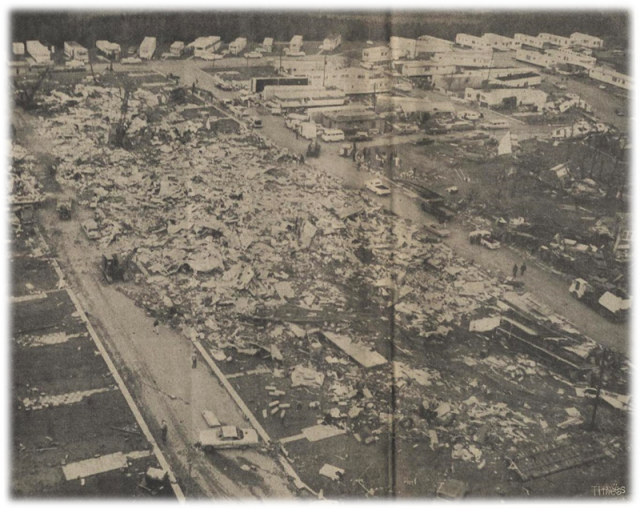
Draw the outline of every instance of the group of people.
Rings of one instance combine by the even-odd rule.
[[[525,263],[521,263],[523,264],[519,268],[517,264],[514,264],[512,271],[513,277],[514,278],[516,278],[518,274],[518,271],[520,271],[520,275],[524,277],[527,267]]]

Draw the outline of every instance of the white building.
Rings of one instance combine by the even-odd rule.
[[[445,66],[455,66],[467,68],[484,68],[492,66],[493,58],[493,51],[480,51],[467,50],[463,51],[454,51],[446,53],[437,53],[432,58],[432,62]]]
[[[204,37],[199,37],[187,46],[192,49],[195,57],[200,58],[206,55],[213,53],[219,49],[222,43],[220,36],[206,36]]]
[[[385,46],[378,46],[376,47],[366,48],[362,50],[362,62],[371,63],[379,63],[386,62],[391,60],[391,51],[389,47]]]
[[[311,85],[287,86],[270,85],[265,87],[262,93],[265,101],[273,101],[279,104],[283,108],[319,107],[328,106],[337,106],[345,104],[346,100],[344,91],[335,89],[331,90],[321,87]]]
[[[263,48],[265,52],[271,53],[273,48],[274,39],[270,37],[266,37],[263,42],[262,47]]]
[[[483,35],[482,39],[488,43],[493,49],[500,51],[508,51],[517,49],[520,45],[520,43],[514,39],[496,34],[492,33],[487,33]]]
[[[13,55],[17,56],[21,56],[25,55],[25,47],[24,43],[20,42],[13,42],[12,45],[12,51]]]
[[[145,37],[139,48],[139,55],[141,59],[149,59],[153,58],[157,45],[157,41],[155,37]]]
[[[342,38],[340,34],[331,34],[324,39],[321,49],[324,51],[332,51],[339,47],[342,42]]]
[[[390,91],[392,83],[388,76],[382,72],[364,69],[360,67],[351,67],[349,68],[339,69],[327,72],[324,81],[326,87],[334,87],[342,91],[348,95],[382,93]]]
[[[399,61],[401,70],[400,71],[403,76],[410,77],[425,77],[437,75],[444,75],[455,74],[458,68],[454,65],[444,65],[435,63],[431,60],[421,61],[415,60],[413,61]]]
[[[48,48],[36,40],[32,40],[26,42],[26,50],[30,57],[34,59],[36,63],[42,64],[51,63],[51,54]]]
[[[564,48],[571,46],[572,42],[570,38],[565,37],[547,33],[539,33],[538,38],[550,44]]]
[[[604,47],[604,41],[600,38],[586,34],[575,32],[571,34],[570,38],[573,43],[578,45],[592,49],[598,49]]]
[[[514,39],[518,45],[518,47],[529,46],[534,48],[543,49],[545,45],[545,41],[537,36],[532,36],[525,34],[517,33],[514,35]]]
[[[565,64],[581,67],[588,69],[596,66],[596,58],[591,56],[575,52],[568,49],[551,49],[546,51],[546,55],[551,58],[555,65]]]
[[[242,52],[245,48],[247,44],[247,39],[242,37],[238,37],[240,38],[237,38],[229,44],[229,52],[235,55],[237,55]]]
[[[456,36],[456,44],[465,47],[469,47],[475,49],[482,50],[486,50],[491,49],[491,43],[484,38],[462,33],[458,33]]]
[[[96,47],[98,50],[100,52],[108,58],[113,59],[119,59],[121,52],[121,48],[119,44],[110,42],[106,40],[97,40],[96,43]]]
[[[434,37],[427,35],[423,35],[418,38],[417,47],[417,53],[439,53],[452,51],[454,43],[450,41],[443,39]]]
[[[403,59],[401,58],[411,59],[415,58],[417,53],[417,40],[407,38],[391,36],[389,45],[392,60]]]
[[[75,41],[64,42],[64,50],[65,54],[69,59],[84,62],[89,62],[89,55],[88,50]]]
[[[539,51],[531,50],[521,48],[516,51],[515,59],[519,61],[545,68],[551,68],[555,63],[553,59],[548,55]]]
[[[588,73],[590,78],[621,88],[628,90],[632,90],[633,78],[605,67],[598,66],[589,69]]]
[[[303,36],[299,35],[295,35],[291,40],[289,46],[289,52],[294,54],[297,53],[301,52],[301,49],[303,45]]]
[[[541,109],[547,101],[547,94],[539,90],[527,88],[500,88],[481,90],[466,88],[464,97],[466,101],[479,104],[481,106],[487,107],[507,105],[513,106],[530,105]]]
[[[184,51],[185,47],[185,43],[182,41],[176,41],[170,45],[170,53],[177,56],[181,56]]]

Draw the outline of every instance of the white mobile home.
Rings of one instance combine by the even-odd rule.
[[[156,50],[157,45],[157,41],[155,37],[145,37],[139,48],[139,55],[141,59],[149,59],[153,58],[153,56]]]
[[[331,34],[324,39],[321,49],[324,51],[332,51],[339,47],[342,42],[342,38],[340,34]]]
[[[391,60],[391,52],[389,47],[385,46],[376,46],[378,47],[366,48],[362,50],[362,62],[371,63],[377,63],[386,62]]]
[[[554,64],[554,60],[548,55],[539,51],[531,50],[521,48],[516,51],[515,59],[518,61],[526,62],[526,63],[546,68],[551,68]]]
[[[527,46],[539,49],[543,49],[545,45],[545,41],[537,36],[532,36],[525,34],[517,33],[514,35],[514,39],[518,45],[518,47]]]
[[[570,38],[573,43],[587,48],[594,49],[604,48],[604,41],[600,38],[586,34],[575,32],[571,34]]]
[[[263,42],[262,47],[263,48],[265,52],[271,53],[273,48],[274,39],[270,37],[266,37]]]
[[[75,41],[64,42],[64,50],[65,54],[69,59],[84,62],[89,62],[89,55],[88,50]]]
[[[26,50],[30,57],[34,59],[36,63],[40,64],[51,63],[51,54],[48,48],[36,40],[32,40],[26,42]]]
[[[229,44],[229,52],[232,54],[237,55],[243,51],[247,44],[247,39],[245,38],[241,37],[237,38]]]
[[[17,56],[21,56],[25,55],[25,47],[24,43],[20,42],[13,42],[12,45],[12,51],[13,55]]]
[[[548,43],[564,48],[571,46],[572,42],[571,39],[563,36],[558,36],[553,34],[545,33],[540,33],[538,37],[542,40]]]
[[[111,59],[119,59],[121,52],[121,48],[119,44],[110,42],[106,40],[97,40],[96,43],[96,47],[100,53]]]
[[[590,78],[621,88],[628,90],[632,90],[633,78],[605,67],[598,66],[589,69],[588,73]]]
[[[289,50],[290,53],[298,53],[300,52],[303,45],[303,36],[299,35],[295,35],[290,41]]]
[[[486,50],[491,49],[491,43],[484,38],[462,33],[458,33],[456,36],[456,44],[462,46],[480,50]]]
[[[182,41],[176,41],[170,45],[170,53],[177,56],[181,56],[184,51],[185,47],[185,43]]]
[[[205,37],[199,37],[187,46],[193,50],[195,57],[200,58],[204,55],[213,53],[220,48],[222,42],[220,37],[216,36],[209,36]]]

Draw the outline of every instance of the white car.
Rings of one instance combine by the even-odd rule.
[[[387,186],[379,179],[375,179],[365,183],[365,187],[370,191],[379,196],[387,196],[391,194],[391,189]]]
[[[259,441],[257,432],[253,429],[241,429],[234,426],[222,426],[220,427],[205,429],[200,432],[198,445],[206,452],[218,449],[244,448],[257,445]]]
[[[256,51],[252,52],[246,53],[246,58],[253,59],[263,58],[261,57],[264,56],[260,53]]]
[[[439,224],[435,223],[431,223],[424,225],[425,229],[439,237],[449,237],[450,233],[445,227]]]
[[[486,130],[493,130],[508,129],[510,124],[506,121],[502,120],[494,120],[496,121],[491,121],[484,123],[480,125],[480,128]]]
[[[85,234],[89,240],[95,240],[101,237],[98,226],[95,220],[91,219],[81,223],[81,227]]]

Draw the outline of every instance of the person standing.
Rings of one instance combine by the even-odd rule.
[[[521,266],[520,270],[521,276],[524,276],[525,272],[527,268],[526,264],[524,262]]]
[[[192,353],[191,359],[192,361],[192,367],[193,369],[197,368],[197,354],[195,350]]]
[[[513,278],[516,278],[518,273],[518,265],[516,264],[515,263],[512,270]]]
[[[162,440],[165,444],[166,443],[168,434],[168,426],[165,420],[163,418],[161,426],[161,432]]]

